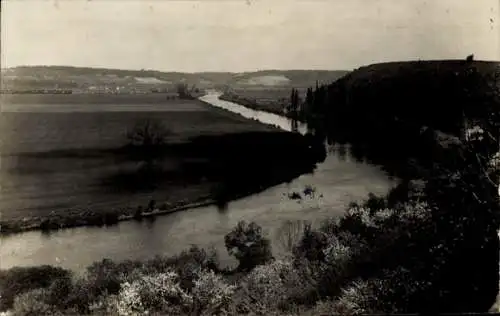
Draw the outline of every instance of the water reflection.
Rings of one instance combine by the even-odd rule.
[[[145,221],[146,223],[146,227],[149,229],[153,228],[156,221],[156,216],[149,216],[151,217],[147,217]]]
[[[52,235],[52,231],[50,230],[42,230],[41,233],[42,238],[46,239],[50,239],[51,235]]]
[[[347,150],[346,149],[345,145],[341,145],[339,144],[337,148],[336,153],[341,161],[346,161]]]
[[[218,201],[216,205],[219,212],[219,213],[224,214],[226,214],[229,208],[229,202],[227,201]]]
[[[359,146],[349,146],[349,153],[351,157],[353,157],[356,162],[360,163],[364,163],[366,159],[363,148],[357,147]]]

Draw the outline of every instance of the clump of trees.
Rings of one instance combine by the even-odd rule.
[[[198,93],[200,92],[199,88],[197,88],[194,84],[190,89],[187,83],[178,83],[177,86],[177,92],[180,99],[194,99],[193,93]]]
[[[180,83],[178,84],[177,85],[177,92],[180,99],[185,99],[189,98],[189,96],[188,85],[185,83]]]

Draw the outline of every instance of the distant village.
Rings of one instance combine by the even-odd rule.
[[[166,87],[151,87],[151,85],[143,86],[120,86],[98,85],[90,85],[86,87],[68,88],[61,88],[57,87],[49,88],[31,88],[1,89],[0,93],[5,94],[138,94],[161,93],[177,93],[176,88]]]
[[[139,94],[162,93],[178,93],[181,83],[176,83],[152,77],[140,77],[130,76],[120,77],[114,74],[100,75],[58,74],[34,73],[18,75],[12,70],[2,70],[2,76],[0,92],[4,94]]]

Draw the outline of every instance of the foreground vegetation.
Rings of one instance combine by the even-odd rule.
[[[226,249],[238,260],[239,265],[232,269],[220,269],[215,251],[201,249],[195,246],[173,258],[156,257],[148,260],[116,262],[106,259],[91,265],[83,275],[77,275],[63,269],[47,266],[29,268],[13,268],[0,273],[1,306],[3,310],[9,309],[16,315],[50,315],[81,314],[104,315],[138,315],[154,313],[176,315],[296,315],[384,313],[436,311],[435,302],[447,302],[453,289],[441,288],[442,292],[436,293],[432,290],[436,285],[436,275],[442,274],[448,265],[446,244],[436,236],[436,218],[440,211],[429,201],[430,184],[423,181],[404,182],[386,196],[378,197],[371,194],[363,204],[352,203],[341,218],[326,221],[319,227],[312,228],[308,223],[290,222],[282,229],[280,238],[289,251],[284,258],[273,258],[270,244],[257,224],[241,222],[225,236]],[[466,311],[466,307],[458,300],[451,300],[455,307],[446,311]],[[474,271],[464,271],[457,285],[461,286]],[[494,297],[484,297],[483,312],[493,304]]]
[[[12,309],[18,315],[88,314],[106,314],[129,315],[135,313],[146,313],[209,315],[218,313],[233,314],[278,314],[287,312],[336,312],[349,313],[374,310],[369,301],[392,287],[385,275],[362,280],[362,274],[368,272],[360,264],[369,257],[381,251],[375,247],[392,247],[385,242],[399,235],[394,224],[403,221],[409,224],[413,221],[425,219],[429,214],[428,205],[415,199],[390,210],[384,208],[384,203],[392,203],[394,192],[383,199],[372,196],[362,205],[351,204],[345,216],[338,220],[325,222],[321,228],[313,229],[309,224],[289,223],[282,232],[282,240],[289,245],[289,256],[274,260],[268,240],[263,236],[259,226],[253,223],[242,222],[225,236],[226,247],[241,263],[234,269],[220,269],[214,252],[194,247],[173,258],[156,257],[150,260],[115,263],[109,260],[98,262],[89,267],[83,277],[62,269],[47,266],[28,268],[14,268],[0,273],[1,309]],[[382,232],[388,233],[385,240],[373,240],[372,235]]]

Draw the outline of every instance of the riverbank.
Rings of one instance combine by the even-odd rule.
[[[151,210],[138,213],[137,210],[125,209],[118,211],[109,210],[102,212],[97,212],[89,210],[80,212],[73,211],[62,214],[56,214],[43,217],[32,218],[28,218],[20,220],[10,220],[0,221],[0,236],[5,236],[30,231],[40,230],[48,233],[55,230],[66,229],[85,226],[94,226],[101,227],[114,225],[122,221],[149,219],[157,216],[169,214],[187,209],[202,207],[214,204],[215,200],[211,199],[196,198],[192,202],[183,202],[182,205],[171,205],[164,203],[162,207]],[[143,209],[147,209],[146,205]]]
[[[219,99],[226,101],[232,102],[246,107],[254,110],[267,112],[286,117],[291,119],[291,115],[284,111],[285,105],[276,101],[275,103],[271,103],[261,104],[255,100],[238,95],[234,93],[228,94],[230,93],[225,93],[220,96]]]
[[[167,214],[190,208],[215,204],[222,207],[230,201],[261,191],[284,182],[288,182],[304,173],[312,172],[317,162],[324,158],[324,150],[309,139],[298,134],[283,132],[251,132],[197,137],[186,143],[168,144],[160,149],[161,161],[150,167],[132,167],[119,169],[115,172],[106,174],[101,181],[103,190],[124,194],[144,191],[134,206],[107,208],[79,208],[48,212],[41,216],[32,216],[4,218],[0,221],[0,236],[34,230],[48,231],[81,226],[110,226],[126,220],[146,218]],[[107,157],[119,165],[135,156],[137,149],[130,147],[125,147],[117,149],[87,152],[79,150],[78,155],[101,155]],[[59,155],[72,155],[67,151],[62,153],[44,154],[51,159]],[[150,184],[154,187],[154,192],[149,189]],[[253,149],[261,148],[260,152]]]

